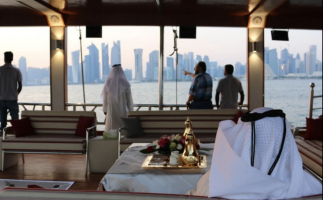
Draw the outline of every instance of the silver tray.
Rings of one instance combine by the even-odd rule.
[[[182,160],[182,158],[180,154],[179,157],[179,165],[170,165],[169,162],[169,156],[162,155],[158,155],[150,154],[152,155],[148,155],[142,165],[142,168],[153,168],[172,169],[203,169],[207,168],[207,159],[206,155],[200,155],[200,158],[201,162],[197,165],[199,166],[186,166]]]

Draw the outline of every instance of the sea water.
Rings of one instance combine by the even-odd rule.
[[[315,95],[322,95],[322,80],[316,79],[306,79],[304,80],[266,80],[265,85],[265,106],[277,109],[282,109],[287,115],[287,117],[291,124],[296,127],[301,127],[306,125],[306,118],[308,115],[310,88],[309,83],[316,83],[315,91]],[[157,82],[153,82],[151,83],[132,83],[132,87],[133,99],[135,104],[158,104],[159,94],[159,87]],[[177,104],[186,104],[188,97],[188,93],[191,82],[179,82],[176,87],[176,82],[165,82],[164,87],[164,104]],[[19,102],[40,103],[50,103],[50,86],[28,86],[23,88],[23,90],[19,98]],[[90,84],[85,86],[86,94],[86,103],[102,103],[101,95],[103,84]],[[68,103],[83,103],[83,94],[82,85],[68,85]],[[101,107],[96,109],[99,122],[100,121],[104,121],[104,115]],[[314,107],[322,107],[322,98],[314,100]],[[317,117],[322,114],[322,110],[314,111],[314,117]],[[247,97],[246,81],[242,81],[245,92]],[[214,93],[219,81],[214,81]],[[214,95],[213,101],[215,104],[215,92]],[[83,108],[79,108],[80,111]]]

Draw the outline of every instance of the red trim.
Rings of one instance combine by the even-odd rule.
[[[314,152],[301,144],[302,143],[297,143],[298,145],[310,152],[315,155],[322,160],[322,155],[320,155],[315,152]]]
[[[81,151],[77,150],[73,151],[75,150],[32,150],[26,149],[28,150],[24,149],[3,149],[3,151],[7,151],[9,152],[11,151],[15,152],[13,151],[24,152],[45,152],[43,153],[51,152],[49,153],[58,152],[74,153],[82,153],[86,152],[83,150]]]
[[[322,151],[322,146],[321,146],[317,144],[312,141],[304,140],[304,142],[308,144],[309,145],[310,145],[314,148],[318,149],[318,150]]]
[[[298,151],[303,155],[307,157],[306,158],[310,159],[312,161],[318,165],[322,167],[322,163],[319,163],[319,162],[315,160],[306,153],[301,150]]]
[[[321,147],[318,145],[306,140],[303,141],[312,147],[320,151],[322,151],[322,147]]]

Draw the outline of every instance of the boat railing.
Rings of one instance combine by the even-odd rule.
[[[102,104],[95,104],[71,103],[66,103],[66,106],[68,110],[76,111],[80,110],[85,111],[96,111],[99,109],[97,108],[102,108]],[[19,105],[25,110],[29,110],[33,111],[38,110],[45,111],[46,109],[50,110],[52,104],[48,103],[26,103],[20,102]],[[139,111],[144,110],[149,111],[158,110],[160,106],[158,105],[160,104],[135,104],[134,107],[136,111]],[[182,104],[183,105],[175,104],[167,104],[162,107],[166,110],[182,110],[186,109],[186,105]],[[239,106],[239,109],[248,108],[248,105],[241,105],[243,106]],[[104,121],[100,121],[96,124],[100,125],[104,125],[105,123],[105,118]]]
[[[322,98],[322,95],[319,95],[315,96],[315,92],[314,89],[316,85],[314,84],[316,83],[311,83],[310,85],[311,89],[310,94],[310,98],[309,113],[309,118],[312,119],[313,117],[313,112],[316,110],[322,110],[322,107],[316,108],[314,108],[314,100],[320,98]]]

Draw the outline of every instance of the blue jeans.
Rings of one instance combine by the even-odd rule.
[[[201,101],[194,101],[190,104],[190,108],[191,110],[204,109],[213,109],[213,105],[211,100],[203,100]]]
[[[0,100],[0,106],[1,124],[1,132],[7,125],[7,120],[8,110],[9,110],[11,117],[14,121],[14,119],[19,119],[19,109],[18,102],[16,101],[4,100]]]

